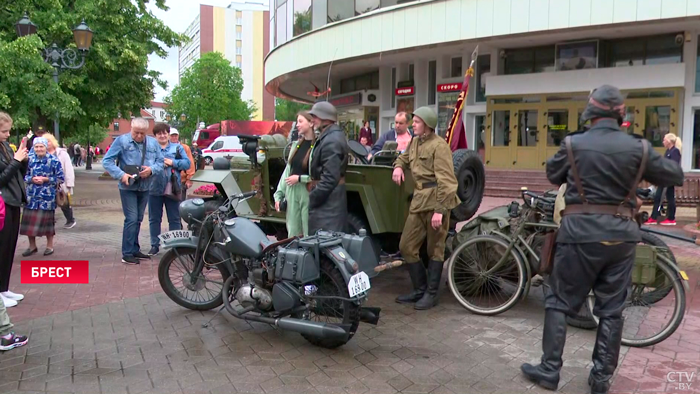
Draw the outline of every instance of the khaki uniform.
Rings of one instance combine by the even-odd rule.
[[[394,164],[394,168],[399,167],[405,169],[409,167],[415,183],[415,188],[407,220],[406,220],[399,247],[403,257],[407,263],[415,263],[420,261],[419,252],[420,248],[427,236],[428,248],[428,255],[432,261],[444,261],[445,241],[448,229],[451,210],[461,203],[456,194],[458,185],[454,172],[451,149],[443,139],[432,132],[423,137],[414,137],[406,151],[399,156]],[[434,213],[441,213],[443,217],[443,224],[438,230],[432,229],[431,220]]]

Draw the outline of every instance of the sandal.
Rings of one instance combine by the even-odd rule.
[[[34,254],[38,252],[38,248],[32,249],[27,248],[22,254],[22,256],[26,257]]]
[[[43,254],[45,255],[43,256],[46,256],[50,255],[54,253],[54,250],[51,248],[46,248],[46,249]]]

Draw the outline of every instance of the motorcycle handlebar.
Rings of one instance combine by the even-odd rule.
[[[231,198],[232,200],[235,199],[244,199],[252,197],[256,195],[257,193],[257,191],[251,191],[243,193],[237,195],[233,195]]]

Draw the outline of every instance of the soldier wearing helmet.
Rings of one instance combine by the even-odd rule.
[[[320,230],[344,232],[347,222],[347,200],[345,184],[345,176],[348,160],[348,142],[345,133],[337,124],[337,110],[332,104],[324,101],[315,103],[309,113],[312,117],[312,121],[319,134],[310,154],[309,163],[309,173],[311,180],[306,184],[309,191],[309,210],[308,229],[310,236]]]
[[[564,194],[565,207],[557,236],[553,267],[545,291],[545,319],[542,344],[543,354],[539,365],[523,364],[521,368],[524,375],[544,388],[556,390],[558,386],[567,329],[566,315],[575,316],[592,288],[596,296],[594,312],[600,319],[592,357],[593,365],[588,381],[592,394],[606,394],[618,362],[623,326],[622,313],[631,283],[631,272],[635,259],[636,245],[642,239],[635,217],[640,204],[635,195],[640,179],[662,186],[682,185],[684,174],[678,163],[665,159],[651,147],[646,139],[630,135],[620,129],[626,113],[623,96],[617,88],[605,84],[590,94],[587,106],[582,116],[582,122],[591,121],[591,126],[587,131],[573,133],[566,137],[556,155],[547,161],[546,170],[549,181],[557,185],[567,184]]]
[[[451,210],[461,203],[456,194],[458,185],[454,172],[451,149],[445,141],[435,134],[437,115],[431,107],[421,107],[413,112],[413,123],[414,137],[407,148],[397,159],[394,164],[393,181],[400,185],[404,180],[404,168],[410,168],[415,184],[415,188],[408,216],[406,220],[399,247],[402,255],[408,265],[413,292],[397,297],[396,302],[403,303],[415,303],[414,308],[420,310],[429,309],[437,304],[437,295],[443,268],[445,242],[448,230]],[[427,271],[419,256],[419,249],[427,238],[429,260]]]

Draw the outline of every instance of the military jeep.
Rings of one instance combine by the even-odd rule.
[[[393,163],[400,152],[396,151],[396,142],[389,142],[369,162],[366,158],[366,149],[355,141],[349,141],[350,160],[345,177],[347,190],[348,214],[347,233],[359,233],[360,229],[365,229],[375,242],[378,250],[391,254],[397,252],[400,238],[411,202],[414,183],[409,170],[405,171],[405,181],[400,187],[392,181]],[[228,160],[220,158],[215,161],[213,170],[200,170],[193,177],[192,181],[214,184],[220,195],[208,199],[207,206],[213,210],[229,195],[254,190],[259,192],[257,196],[238,205],[235,209],[235,214],[256,221],[265,233],[278,239],[286,238],[285,212],[277,212],[274,207],[274,195],[277,185],[286,165],[286,161],[292,143],[282,135],[248,136],[239,136],[244,152],[248,155],[247,159],[232,157]],[[471,150],[464,149],[453,152],[454,171],[459,184],[458,195],[462,203],[451,212],[451,229],[459,222],[469,220],[477,211],[482,201],[485,185],[485,169],[478,153]]]

